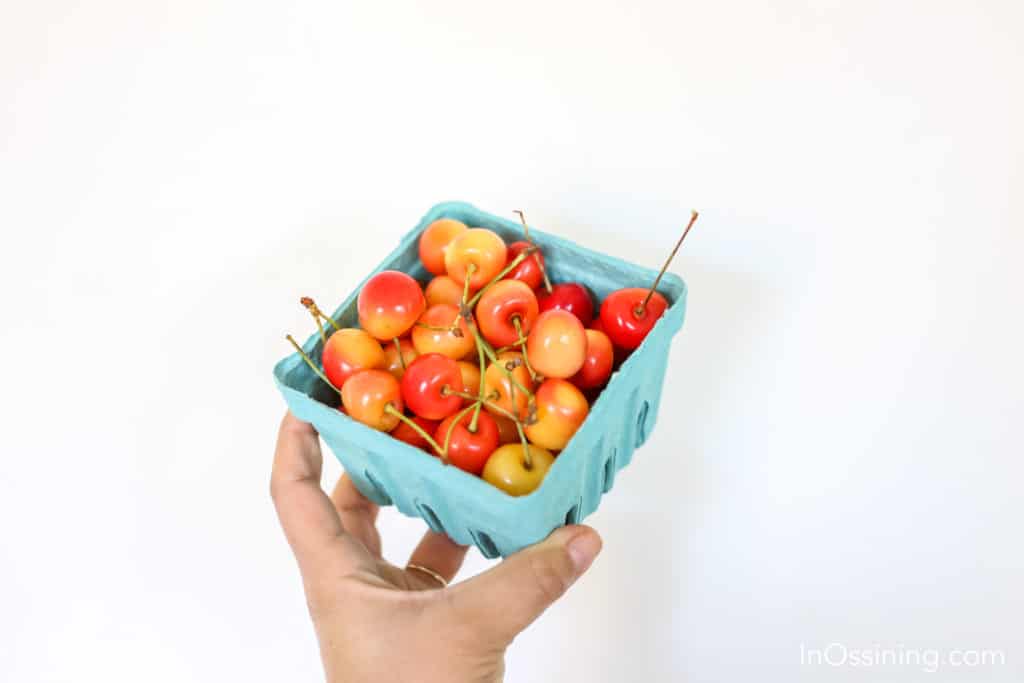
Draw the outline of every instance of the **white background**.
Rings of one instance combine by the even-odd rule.
[[[658,265],[693,207],[703,214],[673,268],[692,288],[688,319],[673,348],[658,428],[593,517],[606,549],[586,578],[512,646],[507,661],[512,681],[769,680],[1019,680],[1024,668],[1022,501],[1024,144],[1024,5],[1018,2],[728,0],[696,3],[608,2],[8,2],[0,10],[0,178],[3,464],[0,480],[0,681],[315,681],[320,666],[298,579],[266,493],[272,448],[283,405],[271,382],[271,364],[288,352],[283,333],[309,334],[310,322],[295,300],[303,293],[336,305],[437,200],[462,199],[503,215],[521,207],[537,226],[636,262]],[[925,675],[915,666],[879,669],[801,665],[800,650],[836,642],[851,648],[1001,648],[1006,665]],[[424,526],[388,510],[381,518],[387,556],[402,562]],[[474,550],[463,575],[489,566]]]

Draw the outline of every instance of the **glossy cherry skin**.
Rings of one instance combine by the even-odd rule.
[[[341,389],[350,376],[359,370],[381,368],[385,363],[385,355],[379,342],[363,330],[355,328],[343,328],[332,333],[323,348],[321,359],[324,371],[333,386]]]
[[[434,275],[443,275],[445,271],[445,250],[454,238],[468,229],[466,225],[456,220],[443,218],[435,221],[428,226],[421,235],[418,243],[420,259],[426,269]]]
[[[581,389],[592,389],[603,386],[608,380],[612,372],[614,363],[614,348],[608,336],[602,331],[588,328],[585,332],[587,343],[584,362],[580,370],[571,379],[572,383]]]
[[[440,354],[433,353],[420,356],[409,365],[401,381],[401,394],[406,405],[414,414],[433,420],[440,420],[452,414],[462,407],[463,398],[446,391],[463,391],[461,374],[455,361]]]
[[[461,376],[464,389],[465,392],[472,394],[476,396],[480,389],[481,374],[479,368],[479,364],[475,362],[461,361],[457,361]],[[464,399],[464,404],[471,403],[471,399]]]
[[[427,451],[428,453],[435,454],[434,449],[425,438],[413,429],[405,422],[400,421],[396,427],[390,433],[391,436],[412,446]],[[432,436],[436,430],[439,423],[435,420],[431,420],[418,416],[412,416],[410,419],[423,429],[423,431]]]
[[[552,286],[551,294],[541,291],[538,297],[539,309],[541,313],[555,309],[565,310],[575,314],[585,328],[593,321],[594,311],[593,299],[585,286],[578,283],[560,283]]]
[[[668,308],[668,302],[660,293],[654,292],[644,310],[638,315],[636,311],[647,295],[649,290],[641,288],[627,288],[615,291],[608,295],[601,305],[600,316],[603,329],[615,346],[631,351],[639,347],[647,335]]]
[[[473,264],[475,269],[469,279],[471,288],[479,290],[500,272],[507,262],[507,248],[502,238],[492,231],[481,228],[471,228],[459,234],[448,246],[445,252],[445,262],[447,274],[461,286],[469,274],[469,265]]]
[[[400,380],[404,374],[405,370],[419,355],[409,338],[403,338],[398,341],[397,347],[394,340],[383,343],[383,349],[384,361],[383,368]]]
[[[438,304],[445,304],[452,305],[457,307],[461,304],[463,292],[463,287],[457,283],[450,277],[446,275],[441,275],[432,279],[427,285],[424,292],[428,307]],[[474,290],[470,290],[469,295],[472,296]]]
[[[481,411],[476,425],[477,429],[475,433],[469,430],[474,411],[469,411],[455,423],[455,415],[450,416],[440,423],[435,432],[434,439],[443,448],[447,437],[448,443],[447,457],[450,463],[467,472],[479,475],[489,457],[499,445],[499,432],[494,420],[488,413]]]
[[[476,306],[476,317],[481,334],[494,347],[510,346],[519,340],[513,319],[517,318],[523,335],[527,335],[538,315],[538,302],[533,290],[524,283],[517,280],[502,280],[485,289]]]
[[[537,319],[527,339],[527,353],[530,363],[536,372],[545,377],[568,378],[580,370],[585,360],[587,342],[584,328],[577,317],[569,311],[560,309],[552,309],[541,314]]]
[[[397,271],[383,271],[370,278],[360,291],[357,302],[358,315],[361,327],[378,340],[386,341],[404,335],[422,314],[426,307],[425,298],[418,282],[407,274]]]
[[[499,444],[518,443],[520,438],[514,421],[507,417],[496,413],[490,413],[497,426],[499,437]]]
[[[494,406],[517,416],[522,420],[527,416],[529,404],[529,397],[513,383],[509,381],[509,375],[524,388],[533,391],[533,384],[530,375],[522,361],[522,354],[515,352],[504,352],[498,355],[498,363],[491,363],[484,372],[485,395]],[[511,361],[518,361],[518,365],[506,374],[502,366]],[[485,404],[486,409],[496,414],[502,414],[491,405]]]
[[[538,249],[507,274],[504,279],[521,281],[532,289],[537,289],[543,281],[543,273],[544,259],[540,250]],[[509,264],[524,251],[533,246],[527,241],[518,241],[508,245],[508,257]]]
[[[483,479],[512,496],[522,496],[530,493],[539,487],[555,459],[548,450],[532,444],[528,446],[532,465],[527,469],[525,462],[523,444],[517,443],[500,446],[495,450],[487,461],[481,474]]]
[[[350,417],[379,431],[389,432],[400,422],[398,417],[385,411],[389,404],[400,414],[403,409],[403,401],[398,380],[386,371],[378,369],[356,371],[346,382],[342,389],[342,402],[346,412]]]
[[[551,378],[543,381],[536,391],[537,421],[523,428],[527,437],[535,445],[554,451],[562,451],[579,428],[589,413],[589,405],[586,398],[574,384],[562,379]]]
[[[411,337],[413,344],[419,354],[439,353],[455,360],[461,359],[471,352],[475,352],[475,341],[470,327],[460,315],[458,308],[447,304],[438,304],[426,310],[412,330]],[[456,327],[459,331],[458,335],[450,329],[452,322],[458,320]]]

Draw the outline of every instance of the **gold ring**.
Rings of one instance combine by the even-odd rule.
[[[427,575],[435,580],[440,584],[442,588],[446,588],[448,586],[448,582],[438,573],[431,569],[420,565],[409,563],[406,568],[408,571],[409,569],[416,570]]]

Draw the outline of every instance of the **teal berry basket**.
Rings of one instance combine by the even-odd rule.
[[[657,417],[672,337],[681,329],[685,316],[687,288],[682,279],[667,272],[658,288],[671,304],[642,344],[615,372],[592,406],[589,416],[556,460],[538,489],[523,497],[513,497],[473,475],[443,464],[439,459],[355,421],[336,409],[338,395],[307,367],[296,353],[275,364],[274,379],[293,415],[314,425],[361,492],[379,505],[394,504],[403,514],[423,519],[430,528],[463,545],[474,544],[486,558],[506,556],[545,538],[554,528],[581,521],[597,509],[603,495],[611,490],[618,471],[627,466],[653,429]],[[650,287],[658,272],[588,249],[562,238],[531,229],[531,236],[542,249],[552,282],[582,282],[596,296],[595,305],[611,292],[624,287]],[[509,243],[523,238],[521,225],[460,202],[444,202],[433,207],[374,271],[400,270],[425,283],[431,277],[418,258],[418,236],[430,223],[441,218],[453,218],[468,225],[493,230]],[[333,317],[344,327],[357,327],[356,290],[336,310]],[[321,341],[315,332],[303,346],[313,359],[320,359]]]

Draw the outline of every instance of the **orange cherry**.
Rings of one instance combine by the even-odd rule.
[[[613,368],[615,355],[613,346],[607,335],[602,331],[594,329],[585,330],[587,342],[584,364],[576,374],[572,376],[571,381],[581,389],[593,389],[602,386],[608,381]]]
[[[552,451],[562,450],[579,428],[589,413],[589,405],[585,397],[575,385],[563,379],[549,378],[541,383],[535,394],[537,408],[536,421],[524,428],[526,436],[532,443]]]
[[[470,288],[478,290],[493,279],[505,267],[507,260],[507,248],[502,238],[492,231],[481,228],[471,228],[459,234],[449,245],[445,253],[445,264],[448,275],[461,286],[469,278]],[[470,275],[470,264],[474,266]]]
[[[388,341],[403,335],[408,331],[424,311],[426,305],[423,293],[418,282],[407,274],[397,271],[383,271],[373,276],[362,286],[357,301],[358,315],[361,327],[378,340]]]
[[[350,417],[379,431],[388,432],[395,428],[400,420],[395,413],[401,414],[403,404],[399,382],[394,376],[384,370],[370,369],[356,372],[348,380],[342,388],[342,403]]]
[[[536,295],[528,285],[518,280],[502,280],[485,289],[476,305],[476,317],[481,332],[486,340],[495,347],[511,346],[530,331],[538,315],[538,304]],[[517,323],[519,328],[518,333],[516,327]]]
[[[531,444],[526,448],[521,444],[507,444],[497,448],[490,456],[485,464],[481,475],[484,480],[513,496],[521,496],[531,493],[539,486],[553,463],[554,458],[550,452],[538,446]],[[525,456],[528,447],[529,459]]]
[[[414,326],[411,335],[413,345],[419,354],[439,353],[455,360],[461,359],[475,349],[475,342],[472,331],[460,314],[457,307],[446,304],[436,304],[426,310]],[[452,323],[456,323],[455,329],[459,331],[458,336],[452,329]]]
[[[523,421],[527,416],[529,405],[529,398],[521,389],[533,390],[533,383],[529,373],[524,364],[520,353],[508,351],[497,355],[498,362],[490,364],[484,372],[485,395],[495,406],[519,417]],[[485,408],[490,412],[500,415],[502,413],[486,403]],[[507,363],[515,363],[514,369],[507,371]],[[509,374],[515,381],[510,381]]]
[[[463,292],[463,287],[457,283],[450,277],[446,275],[441,275],[432,279],[428,284],[424,293],[428,307],[441,303],[452,305],[457,307],[461,304]],[[470,290],[469,295],[472,296],[474,290]]]
[[[481,376],[478,364],[465,361],[458,361],[457,364],[462,377],[462,381],[465,392],[475,395],[479,392],[480,382]],[[464,404],[470,403],[471,399],[464,399]]]
[[[434,275],[441,275],[445,273],[445,250],[454,238],[467,230],[467,226],[463,223],[454,219],[442,218],[431,223],[420,236],[419,243],[419,252],[420,258],[425,268]]]
[[[321,359],[324,371],[333,386],[340,389],[351,376],[359,370],[384,367],[385,355],[379,342],[363,330],[355,328],[343,328],[332,333],[323,348]]]
[[[587,344],[587,338],[581,322],[576,316],[565,310],[553,309],[544,312],[537,318],[527,339],[527,354],[531,365],[537,373],[545,377],[568,378],[577,373],[583,365],[585,359]]]
[[[385,342],[383,350],[384,359],[383,368],[400,380],[404,374],[405,370],[419,355],[409,338],[403,338],[397,341],[397,347],[394,339],[390,342]]]

